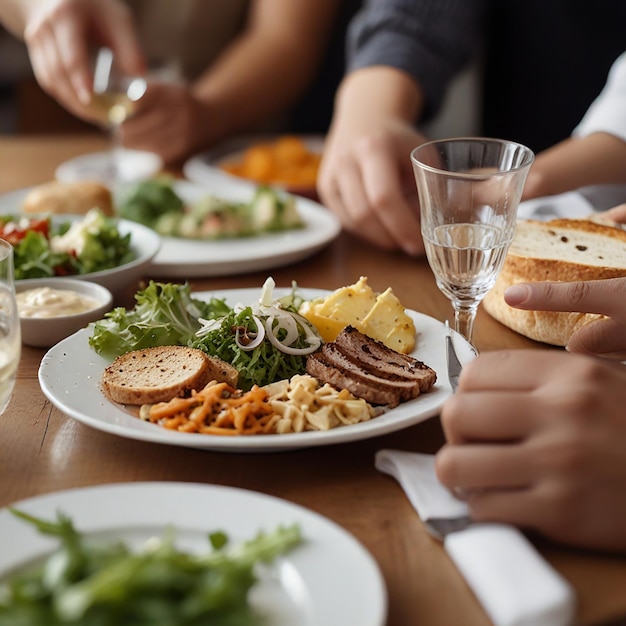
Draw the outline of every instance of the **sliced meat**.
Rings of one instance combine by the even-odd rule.
[[[436,373],[429,367],[410,356],[401,354],[387,347],[382,343],[367,336],[349,325],[337,338],[335,342],[326,343],[317,351],[307,358],[307,373],[340,389],[346,389],[355,395],[373,404],[395,407],[401,402],[413,399],[422,393],[430,390],[436,381]]]

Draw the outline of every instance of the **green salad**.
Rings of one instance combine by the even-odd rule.
[[[0,236],[13,244],[14,253],[15,279],[20,279],[80,275],[111,269],[132,261],[136,256],[131,247],[131,233],[123,235],[119,232],[116,219],[106,217],[99,209],[92,209],[82,219],[72,222],[53,223],[50,218],[32,218],[12,216],[1,216],[0,221]]]
[[[230,307],[223,299],[213,298],[206,302],[193,297],[188,284],[160,283],[152,281],[135,295],[137,305],[130,310],[119,307],[106,314],[104,319],[95,323],[88,343],[99,354],[111,358],[133,350],[166,345],[183,345],[200,349],[233,365],[239,372],[238,386],[247,392],[254,384],[261,386],[306,372],[306,355],[320,347],[322,341],[316,329],[297,312],[303,300],[295,284],[287,297],[275,299],[273,295],[274,282],[270,277],[264,285],[258,302]]]
[[[118,202],[118,211],[120,216],[143,224],[155,230],[161,235],[199,239],[218,239],[255,236],[266,233],[284,231],[303,227],[304,223],[298,214],[294,197],[265,186],[259,187],[249,202],[236,202],[212,195],[207,195],[193,202],[184,202],[175,190],[171,179],[163,177],[139,182]]]
[[[249,541],[231,547],[227,536],[222,530],[207,535],[208,552],[198,555],[185,552],[176,547],[174,530],[170,529],[160,538],[152,538],[138,551],[133,551],[123,543],[96,544],[77,531],[69,517],[59,512],[55,521],[43,520],[13,509],[14,514],[37,528],[40,533],[57,538],[59,547],[38,566],[20,571],[0,582],[0,626],[251,626],[263,623],[263,617],[253,610],[248,601],[248,592],[257,581],[255,570],[257,564],[271,562],[300,544],[303,540],[298,526],[280,527],[269,533],[262,532]]]

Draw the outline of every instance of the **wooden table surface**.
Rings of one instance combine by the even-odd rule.
[[[134,481],[180,481],[219,484],[255,490],[290,500],[326,516],[348,530],[371,552],[381,568],[388,591],[388,626],[488,626],[490,622],[441,546],[432,540],[396,482],[374,469],[374,452],[385,447],[432,453],[442,445],[443,437],[437,417],[397,433],[358,442],[279,453],[253,454],[222,453],[140,442],[100,432],[71,419],[51,405],[40,390],[36,372],[45,351],[24,347],[13,397],[0,422],[0,506],[39,494],[83,486]],[[400,254],[375,250],[344,233],[324,250],[303,261],[271,272],[279,286],[287,286],[295,279],[300,286],[333,289],[353,283],[363,274],[377,291],[391,286],[407,307],[441,320],[452,317],[449,303],[438,291],[427,263]],[[580,624],[601,624],[626,615],[626,558],[582,551],[535,540],[539,550],[578,591]],[[0,136],[0,189],[2,193],[52,180],[56,166],[69,157],[107,148],[104,138],[90,135],[60,136]],[[480,310],[475,329],[475,342],[480,351],[503,348],[542,347],[504,328]],[[268,272],[190,280],[194,289],[260,287]],[[116,304],[130,306],[137,285],[132,285]],[[0,549],[10,538],[0,537]]]

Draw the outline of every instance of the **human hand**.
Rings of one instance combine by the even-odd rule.
[[[626,551],[626,432],[626,367],[600,359],[554,351],[516,351],[484,353],[463,368],[457,393],[444,403],[441,416],[447,442],[437,455],[436,468],[440,481],[452,490],[465,492],[472,518],[478,521],[501,522],[535,530],[555,540],[589,548]]]
[[[386,113],[372,112],[361,103],[357,109],[352,105],[361,98],[358,93],[345,108],[346,114],[336,116],[327,140],[318,178],[318,192],[323,203],[338,216],[347,230],[382,248],[389,249],[400,248],[412,255],[422,255],[424,251],[420,228],[417,191],[410,156],[411,150],[426,140],[407,122]]]
[[[504,297],[507,304],[514,307],[528,310],[561,311],[602,314],[607,317],[586,324],[572,335],[566,347],[568,351],[601,356],[621,360],[626,360],[626,277],[620,278],[588,281],[520,283],[508,288],[505,292]]]
[[[215,123],[207,104],[196,98],[187,86],[181,84],[166,82],[148,82],[146,92],[138,102],[137,110],[122,126],[122,137],[124,145],[131,148],[150,151],[156,153],[167,163],[173,163],[182,160],[205,146],[210,128]]]
[[[145,68],[143,58],[135,32],[130,10],[126,4],[119,0],[37,0],[23,4],[26,11],[24,37],[38,84],[62,105],[78,116],[90,119],[88,105],[92,94],[91,43],[96,42],[98,46],[109,46],[116,56],[121,70],[131,75],[141,75]]]

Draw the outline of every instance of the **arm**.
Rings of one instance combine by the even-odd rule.
[[[144,70],[144,63],[135,32],[131,14],[126,4],[118,0],[6,0],[0,8],[0,19],[13,34],[26,42],[34,73],[41,87],[68,109],[81,117],[90,117],[85,107],[91,98],[92,80],[90,64],[90,43],[100,46],[108,46],[112,48],[123,70],[131,74],[141,74]]]
[[[136,114],[124,124],[124,143],[132,147],[157,152],[168,162],[174,162],[207,147],[217,140],[250,127],[271,116],[286,111],[313,79],[322,59],[340,0],[301,0],[294,2],[279,0],[256,0],[252,5],[246,28],[191,87],[160,83],[149,85]],[[176,117],[170,114],[175,109]]]
[[[534,350],[485,353],[463,368],[458,392],[443,405],[442,420],[447,442],[437,456],[437,473],[444,486],[465,491],[472,516],[475,520],[508,523],[536,530],[555,540],[589,548],[626,552],[626,456],[626,367],[603,360],[555,351]]]
[[[349,72],[338,90],[333,119],[318,182],[318,191],[323,202],[339,216],[344,226],[371,243],[387,249],[400,248],[412,255],[423,254],[415,184],[410,161],[410,151],[426,139],[412,126],[434,112],[443,96],[449,79],[469,60],[480,37],[484,3],[479,1],[464,3],[447,0],[369,0],[350,25],[348,41]]]
[[[573,132],[572,137],[558,144],[538,155],[528,179],[524,193],[524,198],[528,198],[559,193],[591,184],[626,183],[626,53],[623,53],[612,65],[605,87],[590,107],[580,123]]]

